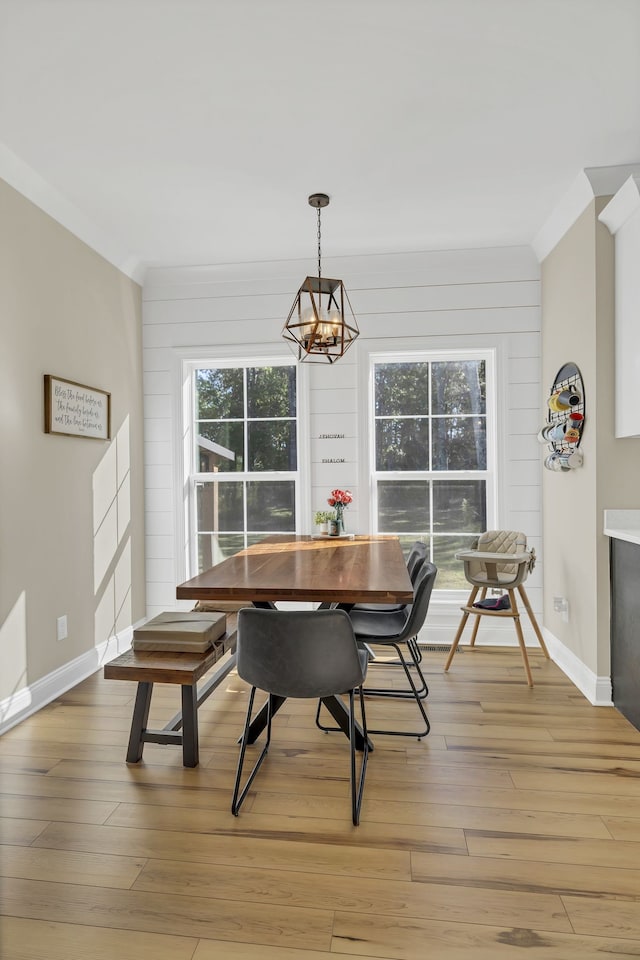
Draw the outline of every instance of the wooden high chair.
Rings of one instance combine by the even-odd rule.
[[[471,549],[457,553],[455,558],[463,561],[465,578],[473,586],[466,605],[461,608],[463,615],[444,668],[445,672],[449,669],[469,616],[476,616],[469,645],[474,646],[481,616],[508,618],[513,619],[529,686],[534,686],[520,620],[520,615],[515,594],[516,588],[521,597],[545,657],[550,657],[523,584],[535,564],[535,551],[527,548],[526,535],[515,531],[492,531],[484,532],[473,544]],[[511,606],[507,609],[489,609],[473,606],[479,591],[481,591],[480,601],[484,601],[490,588],[506,591]]]

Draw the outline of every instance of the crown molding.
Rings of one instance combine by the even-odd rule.
[[[640,177],[630,176],[600,213],[598,219],[605,224],[614,236],[630,217],[640,209]]]
[[[532,247],[539,262],[544,260],[594,199],[599,196],[614,195],[630,177],[640,177],[640,163],[624,165],[586,168],[581,171],[560,200],[532,242]]]
[[[144,268],[140,261],[120,244],[94,223],[74,204],[4,145],[0,144],[0,177],[18,192],[123,273],[139,284],[144,277]]]

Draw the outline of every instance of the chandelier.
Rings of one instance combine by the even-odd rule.
[[[299,361],[326,362],[333,363],[340,358],[359,335],[359,331],[343,281],[321,277],[321,209],[330,203],[329,195],[321,193],[309,195],[308,203],[317,210],[317,239],[318,277],[306,277],[297,294],[282,332],[283,338],[288,341],[296,353]]]

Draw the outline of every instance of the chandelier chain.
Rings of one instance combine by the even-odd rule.
[[[321,209],[318,205],[317,212],[317,230],[318,252],[318,278],[321,279]]]

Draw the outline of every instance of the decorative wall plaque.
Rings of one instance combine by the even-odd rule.
[[[44,375],[44,386],[45,433],[105,440],[110,439],[110,417],[111,397],[110,393],[75,382],[50,375]]]

